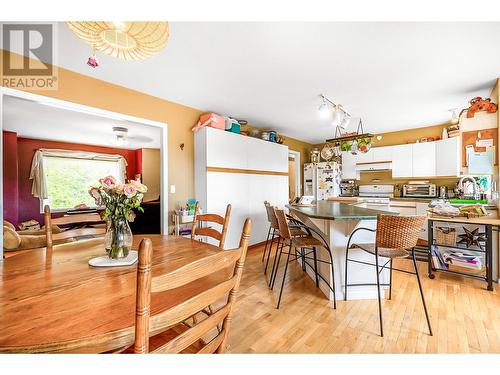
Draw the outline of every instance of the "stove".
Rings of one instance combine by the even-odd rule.
[[[361,202],[365,203],[366,207],[369,208],[372,206],[384,206],[388,207],[390,203],[390,198],[393,198],[394,194],[394,185],[359,185],[359,195]]]

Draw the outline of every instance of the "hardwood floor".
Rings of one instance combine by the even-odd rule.
[[[415,276],[394,271],[392,299],[383,301],[384,327],[384,338],[379,337],[378,309],[376,300],[338,301],[337,310],[330,309],[330,303],[316,287],[314,283],[294,261],[290,265],[280,309],[275,308],[279,291],[278,284],[283,274],[279,273],[274,292],[268,289],[261,262],[262,246],[249,251],[246,262],[229,338],[229,352],[236,353],[500,353],[500,288],[496,283],[494,292],[485,291],[485,282],[441,274],[437,274],[434,280],[427,278],[426,263],[419,262],[419,269],[435,336],[429,336]],[[397,267],[411,269],[410,261],[400,260]]]

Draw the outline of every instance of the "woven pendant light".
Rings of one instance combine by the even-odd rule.
[[[169,29],[168,22],[102,22],[66,22],[69,28],[80,38],[90,45],[95,51],[99,51],[125,60],[137,60],[146,59],[158,53],[166,46],[169,35]]]

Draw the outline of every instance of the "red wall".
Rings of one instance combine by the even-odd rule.
[[[39,199],[32,196],[31,192],[32,182],[29,178],[32,160],[35,152],[40,148],[73,150],[115,154],[119,154],[125,157],[128,163],[127,170],[127,177],[132,179],[137,172],[136,157],[136,150],[129,150],[72,143],[61,142],[22,138],[17,138],[17,153],[7,153],[4,147],[4,185],[5,187],[5,171],[17,162],[17,174],[18,178],[17,187],[17,211],[14,203],[8,212],[5,202],[15,202],[16,200],[15,188],[8,189],[8,193],[4,188],[4,216],[9,217],[14,223],[34,219],[42,223],[43,221],[43,216],[40,212],[40,206]],[[4,132],[4,140],[5,140],[7,132]],[[6,137],[12,137],[10,134]]]
[[[4,219],[12,223],[18,223],[18,162],[17,155],[18,151],[17,146],[17,134],[14,132],[8,132],[4,131],[3,135],[3,209]]]

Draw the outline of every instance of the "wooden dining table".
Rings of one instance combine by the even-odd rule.
[[[25,252],[6,259],[0,262],[0,353],[101,353],[133,344],[134,336],[136,281],[137,265],[107,268],[95,268],[88,265],[88,260],[94,257],[105,255],[103,239],[91,239],[68,244],[54,246],[51,252],[44,248]],[[140,240],[145,237],[151,238],[153,246],[153,276],[172,271],[188,263],[217,254],[221,249],[215,246],[178,236],[143,235],[134,237],[133,249],[137,249]],[[217,281],[209,278],[198,280],[186,286],[153,296],[151,310],[152,314],[185,301]]]

